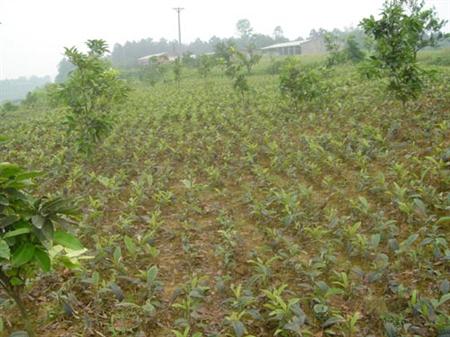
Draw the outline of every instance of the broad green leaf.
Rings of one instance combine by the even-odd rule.
[[[6,241],[2,240],[0,240],[0,259],[4,259],[9,260],[10,256],[10,250],[8,245]]]
[[[17,165],[5,162],[1,163],[0,164],[0,176],[10,177],[14,176],[23,172],[21,168]]]
[[[116,297],[120,302],[123,301],[124,297],[124,295],[123,291],[120,287],[120,286],[115,283],[111,283],[110,286],[111,291],[113,292]]]
[[[12,277],[10,280],[10,284],[13,286],[20,286],[24,284],[24,281],[21,279],[17,277]]]
[[[19,267],[27,263],[28,262],[33,259],[35,251],[35,246],[32,244],[27,242],[21,245],[18,250],[15,251],[12,256],[12,265],[15,267]]]
[[[236,337],[241,337],[245,334],[246,330],[246,329],[243,323],[237,320],[233,320],[231,323],[232,327],[233,327],[234,333]]]
[[[327,306],[323,304],[318,304],[314,305],[313,309],[315,313],[320,314],[326,313],[328,310],[328,306]]]
[[[147,272],[147,283],[150,287],[153,284],[156,279],[158,271],[158,268],[156,266],[152,266]]]
[[[39,215],[36,215],[31,218],[32,224],[37,228],[41,230],[45,222],[45,218]]]
[[[20,219],[20,217],[16,215],[9,215],[11,216],[0,217],[0,228],[5,228],[16,222]]]
[[[324,329],[326,329],[334,325],[343,321],[344,320],[340,317],[338,317],[334,316],[325,321],[321,326]]]
[[[443,216],[445,217],[441,217],[436,223],[438,225],[446,225],[450,224],[450,216]]]
[[[17,175],[16,179],[23,181],[21,180],[26,180],[34,178],[42,175],[42,173],[40,172],[34,171],[30,171],[32,172],[25,172]]]
[[[59,257],[59,260],[64,266],[65,267],[70,270],[79,270],[81,266],[80,263],[76,260],[72,259],[67,256],[63,256]]]
[[[411,235],[405,240],[400,244],[400,251],[404,252],[405,251],[416,241],[419,236],[417,233]]]
[[[145,312],[149,314],[153,314],[156,310],[155,306],[151,303],[149,301],[143,305],[142,308]]]
[[[448,301],[450,300],[450,293],[446,293],[448,294],[443,295],[440,299],[437,305],[437,307],[438,307],[442,305]]]
[[[124,242],[126,247],[128,251],[131,255],[135,255],[137,250],[137,248],[133,240],[129,236],[125,236],[124,238]]]
[[[449,293],[450,289],[450,282],[446,279],[444,280],[440,283],[439,288],[441,292],[441,293],[445,295],[445,294]]]
[[[51,267],[51,261],[49,256],[48,253],[41,249],[36,249],[35,254],[35,259],[36,261],[43,271],[48,272],[50,271]]]
[[[1,195],[0,196],[0,205],[4,206],[8,206],[9,204],[9,200],[5,197],[7,196]]]
[[[27,234],[31,232],[30,228],[20,228],[13,231],[9,232],[6,233],[3,238],[9,238],[22,235]]]
[[[72,235],[66,232],[60,231],[55,231],[53,238],[54,242],[64,247],[75,250],[79,250],[83,249],[83,246],[79,240]]]
[[[381,239],[381,235],[379,234],[373,234],[370,239],[371,246],[374,248],[378,247],[379,244]]]
[[[384,324],[385,330],[387,337],[397,337],[397,330],[393,324],[389,322],[388,322]]]
[[[113,254],[113,258],[115,263],[118,264],[119,264],[122,257],[121,249],[120,246],[117,246],[114,251]]]

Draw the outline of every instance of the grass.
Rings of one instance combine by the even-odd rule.
[[[80,197],[84,215],[77,232],[93,258],[84,262],[84,270],[72,273],[62,269],[51,275],[42,275],[29,285],[30,295],[25,299],[37,323],[39,336],[167,336],[199,333],[204,336],[361,336],[434,336],[449,323],[449,302],[444,302],[449,272],[448,224],[449,196],[449,166],[444,157],[449,148],[450,68],[438,67],[438,77],[419,100],[405,107],[386,96],[379,82],[361,80],[354,66],[339,66],[325,80],[329,89],[318,100],[295,111],[279,96],[277,76],[264,75],[268,60],[259,65],[251,79],[252,92],[245,106],[224,77],[216,75],[205,81],[192,77],[184,79],[179,92],[175,84],[136,85],[127,103],[118,109],[114,131],[89,159],[79,156],[65,140],[62,111],[47,106],[6,116],[0,125],[0,132],[12,140],[0,149],[2,159],[45,172],[38,185],[42,192],[52,194],[64,190],[70,195]],[[7,301],[1,304],[5,335],[20,328],[16,307]]]

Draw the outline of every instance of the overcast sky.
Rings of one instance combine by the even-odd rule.
[[[58,62],[62,58],[63,46],[81,46],[86,39],[103,38],[111,44],[150,37],[157,39],[164,37],[170,40],[177,38],[176,12],[171,8],[178,6],[185,7],[182,16],[183,41],[188,42],[197,38],[208,39],[212,36],[228,37],[236,34],[236,22],[243,18],[248,18],[257,33],[272,34],[274,28],[279,25],[283,28],[286,37],[293,39],[299,36],[308,36],[311,29],[321,27],[326,29],[351,27],[357,25],[360,19],[371,14],[378,14],[384,0],[143,0],[71,0],[0,0],[0,75],[0,79],[36,75],[56,75]],[[450,0],[426,0],[427,4],[435,7],[442,19],[450,20]],[[446,31],[450,30],[447,24]]]

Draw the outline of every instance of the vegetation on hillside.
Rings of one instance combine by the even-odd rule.
[[[17,79],[0,80],[0,104],[9,101],[16,101],[24,99],[28,93],[51,82],[51,77],[39,77],[33,76],[29,78],[22,77]]]

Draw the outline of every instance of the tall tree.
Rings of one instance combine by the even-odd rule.
[[[273,36],[276,41],[280,41],[280,40],[284,39],[284,32],[281,26],[276,26],[273,33]]]
[[[242,19],[237,22],[236,27],[241,39],[246,40],[250,40],[250,39],[253,34],[253,29],[249,20],[247,19]]]

